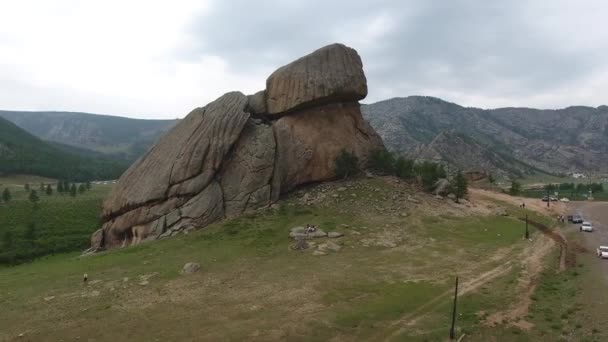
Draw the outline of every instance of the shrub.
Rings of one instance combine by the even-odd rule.
[[[369,165],[370,169],[379,174],[387,174],[391,175],[395,173],[395,159],[392,153],[385,149],[379,149],[372,152],[369,159]]]
[[[438,179],[446,177],[446,172],[442,165],[433,162],[426,161],[416,164],[414,167],[415,174],[421,178],[422,184],[427,191],[431,191]]]
[[[346,178],[356,175],[360,172],[359,166],[358,159],[355,155],[343,149],[340,153],[336,158],[334,164],[335,162],[335,173],[337,177]]]
[[[412,160],[406,159],[402,157],[399,157],[395,162],[394,167],[395,175],[398,177],[405,179],[409,179],[413,178],[414,174],[414,163]]]
[[[520,194],[521,189],[521,185],[520,183],[516,181],[512,181],[511,188],[509,189],[509,193],[514,196],[516,196]]]

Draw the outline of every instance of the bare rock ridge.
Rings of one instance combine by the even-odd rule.
[[[343,148],[355,154],[363,166],[372,150],[383,147],[382,140],[363,118],[358,101],[367,95],[367,85],[360,58],[355,50],[340,44],[333,43],[276,70],[267,80],[267,89],[248,96],[238,92],[227,93],[204,107],[195,109],[168,132],[143,156],[124,173],[102,206],[102,228],[93,234],[91,241],[91,251],[113,248],[171,236],[196,228],[200,228],[227,217],[237,216],[246,211],[270,205],[284,193],[301,184],[323,181],[334,178],[334,160]]]

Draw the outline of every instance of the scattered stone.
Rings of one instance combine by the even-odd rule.
[[[435,195],[435,199],[441,200],[444,198],[440,195]]]
[[[506,208],[502,207],[498,207],[494,209],[494,214],[498,216],[508,216],[508,212]]]
[[[281,206],[280,208],[280,204],[276,203],[272,204],[270,207],[271,209],[276,211],[280,210]]]
[[[307,229],[304,227],[295,227],[290,230],[289,237],[290,237],[296,240],[299,239],[304,239],[315,238],[326,237],[327,233],[322,230],[317,228],[316,231],[312,232],[307,232]]]
[[[340,251],[342,247],[339,245],[331,241],[328,241],[328,242],[321,244],[318,246],[318,250],[322,252],[328,252],[326,251],[336,252]]]
[[[337,194],[332,194],[331,197],[334,198],[339,198],[339,195]]]
[[[313,252],[312,255],[317,256],[327,255],[325,254],[327,253],[317,250]]]
[[[448,198],[452,200],[455,200],[456,199],[456,195],[451,193],[447,195],[447,199]]]
[[[330,238],[338,238],[344,236],[344,234],[339,232],[330,232],[326,235]]]
[[[49,297],[44,297],[44,300],[47,301],[53,300],[55,297],[56,296],[47,296]]]
[[[129,278],[128,277],[124,277],[123,280],[123,282],[128,282],[129,280]]]
[[[292,250],[297,250],[301,251],[305,250],[309,248],[309,244],[307,242],[305,238],[298,238],[295,243],[291,246]]]
[[[408,195],[407,200],[410,202],[418,204],[422,202],[421,201],[413,197]]]
[[[347,188],[345,187],[340,187],[336,190],[339,192],[342,192],[347,190]]]
[[[315,232],[308,233],[308,237],[309,236],[313,238],[327,237],[327,233],[317,228]]]
[[[444,196],[448,194],[449,188],[449,182],[448,180],[443,178],[443,179],[436,180],[438,181],[433,185],[434,191],[432,192],[436,195],[440,195]]]
[[[144,280],[140,282],[139,285],[143,286],[147,286],[149,283],[149,281],[148,280]]]
[[[183,266],[182,271],[183,274],[190,274],[195,273],[199,271],[201,267],[199,263],[198,263],[191,262],[187,263]]]

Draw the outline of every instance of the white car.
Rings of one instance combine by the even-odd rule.
[[[596,249],[596,253],[599,258],[608,258],[608,246],[600,246],[600,247]]]
[[[579,231],[583,232],[583,231],[587,232],[591,232],[593,231],[593,227],[591,222],[590,222],[584,221],[586,222],[583,222],[579,229]]]

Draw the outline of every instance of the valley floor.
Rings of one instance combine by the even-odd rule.
[[[586,321],[578,320],[576,313],[581,304],[575,297],[563,299],[579,288],[579,279],[586,274],[586,266],[563,262],[565,253],[561,231],[548,229],[553,223],[550,217],[566,210],[563,204],[547,209],[534,203],[527,203],[527,213],[537,228],[531,227],[531,240],[522,239],[525,225],[519,218],[527,214],[519,206],[521,199],[479,190],[471,190],[470,200],[459,204],[421,193],[411,186],[392,178],[374,178],[316,185],[301,190],[281,201],[280,208],[262,210],[179,237],[87,257],[68,255],[50,257],[28,264],[0,270],[0,340],[39,341],[77,340],[100,341],[238,341],[246,340],[333,341],[443,341],[448,337],[455,276],[460,280],[457,322],[457,336],[465,335],[464,341],[490,341],[567,340],[573,336],[594,340],[598,335]],[[344,237],[317,239],[304,251],[293,250],[294,241],[288,238],[290,228],[313,223],[321,229],[343,233]],[[179,274],[186,262],[199,262],[202,268],[200,272],[188,275]],[[328,251],[322,244],[339,245],[339,251]],[[82,273],[89,274],[88,284],[82,282]]]

